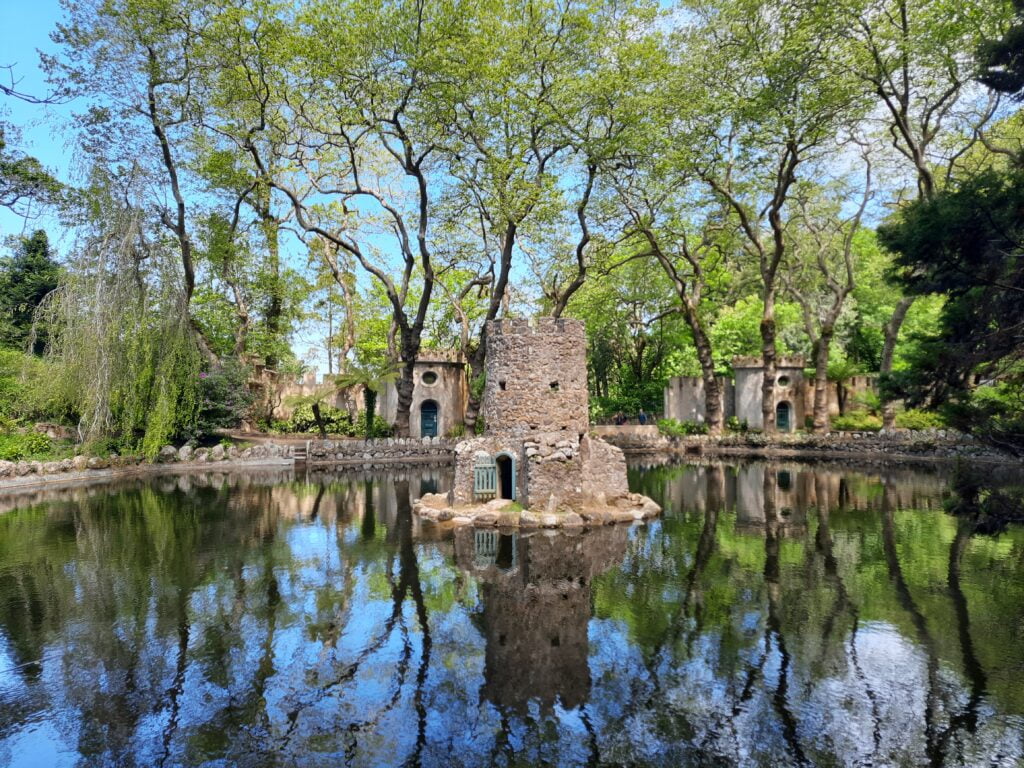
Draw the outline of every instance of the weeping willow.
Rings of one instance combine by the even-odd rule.
[[[101,231],[84,239],[71,261],[75,266],[37,311],[37,325],[44,322],[50,335],[46,354],[59,378],[47,385],[58,388],[77,416],[80,438],[86,442],[112,440],[125,449],[153,458],[174,436],[189,432],[197,420],[201,357],[181,288],[181,274],[171,249],[146,239],[138,212],[128,208],[108,216]]]

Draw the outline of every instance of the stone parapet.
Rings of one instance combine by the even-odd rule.
[[[432,437],[434,438],[383,438],[364,440],[311,440],[308,444],[307,462],[313,464],[342,463],[422,462],[447,463],[452,461],[457,440],[448,438]]]

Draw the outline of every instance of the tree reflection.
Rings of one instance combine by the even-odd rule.
[[[963,513],[996,495],[987,485],[946,499],[955,516],[943,514],[944,477],[887,467],[884,475],[763,462],[652,469],[640,479],[666,501],[666,515],[648,526],[605,528],[578,534],[511,536],[500,531],[427,527],[411,513],[410,498],[438,479],[402,470],[385,477],[312,471],[299,483],[289,476],[181,476],[34,497],[0,517],[0,752],[40,721],[86,764],[619,765],[702,765],[1011,764],[1024,760],[1019,722],[1024,696],[1014,673],[1024,612],[1024,531],[1011,525],[998,537],[988,536],[990,516]]]

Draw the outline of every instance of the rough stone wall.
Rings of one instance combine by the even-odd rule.
[[[492,435],[461,441],[454,447],[455,461],[455,475],[452,493],[452,504],[467,504],[473,502],[474,474],[477,452],[483,452],[492,457],[505,451],[515,457],[516,467],[516,500],[526,507],[526,474],[523,469],[525,459],[523,441],[511,436],[496,436]]]
[[[627,468],[625,456],[622,450],[600,439],[586,436],[581,440],[580,449],[582,464],[582,489],[584,494],[596,497],[602,494],[608,500],[628,494]]]
[[[537,511],[554,510],[566,499],[582,492],[583,468],[579,439],[575,435],[569,437],[563,432],[532,435],[524,444],[526,457],[526,506]]]
[[[487,328],[487,377],[482,406],[487,432],[493,434],[525,434],[563,431],[578,437],[587,431],[589,420],[586,372],[586,338],[583,322],[573,319],[540,318],[536,319],[504,319],[489,322]]]
[[[452,452],[456,445],[456,441],[452,439],[436,438],[379,438],[368,440],[312,440],[308,442],[308,462],[315,463],[393,460],[427,460],[441,462],[450,461]]]

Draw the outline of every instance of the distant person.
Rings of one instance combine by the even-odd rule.
[[[638,414],[638,423],[641,425],[646,425],[648,419],[647,415],[641,407]]]
[[[626,422],[626,418],[624,414],[620,411],[613,416],[613,421],[616,426],[623,426]]]

